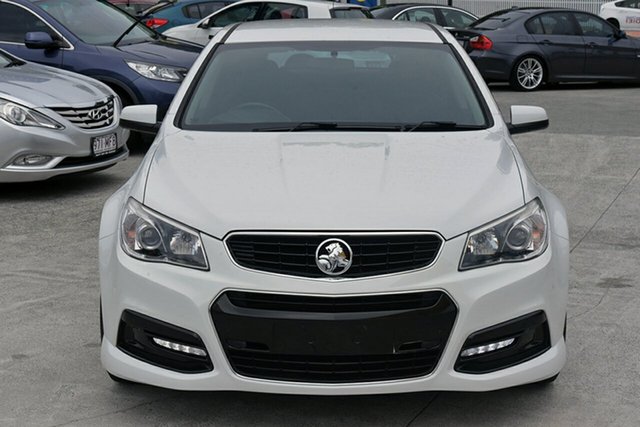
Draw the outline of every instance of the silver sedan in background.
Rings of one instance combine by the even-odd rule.
[[[44,180],[57,175],[100,170],[114,165],[128,156],[126,144],[129,132],[119,127],[120,101],[114,92],[104,84],[85,76],[24,61],[0,50],[0,182],[19,182]]]

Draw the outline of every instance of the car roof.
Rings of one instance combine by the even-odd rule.
[[[420,23],[413,23],[385,20],[370,20],[312,19],[306,20],[300,19],[298,20],[258,21],[244,23],[230,30],[227,34],[225,43],[248,43],[294,41],[367,41],[444,43],[444,39],[441,33],[434,27]]]

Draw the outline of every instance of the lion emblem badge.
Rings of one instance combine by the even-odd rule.
[[[328,239],[321,243],[316,250],[316,263],[319,269],[324,273],[328,275],[335,276],[345,273],[350,267],[352,263],[352,251],[348,244],[342,240],[338,239]]]

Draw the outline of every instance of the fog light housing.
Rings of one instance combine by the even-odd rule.
[[[117,340],[117,348],[130,356],[147,363],[167,369],[183,373],[201,373],[213,370],[213,364],[200,337],[195,333],[188,330],[130,310],[125,310],[122,314],[119,326]]]
[[[29,155],[24,155],[17,158],[13,161],[12,165],[15,166],[27,167],[32,166],[41,166],[46,164],[50,162],[53,158],[53,157],[49,155],[33,154],[27,154]]]
[[[537,311],[478,331],[470,334],[463,346],[455,365],[455,371],[470,374],[482,374],[501,370],[527,361],[539,356],[551,348],[549,327],[546,315],[543,311]]]

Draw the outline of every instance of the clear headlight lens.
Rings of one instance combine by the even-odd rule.
[[[126,61],[127,65],[136,72],[144,77],[155,80],[178,82],[182,81],[185,75],[187,70],[183,68],[179,68],[163,65],[132,61]]]
[[[147,261],[169,263],[204,270],[208,270],[208,263],[200,235],[197,231],[150,210],[131,197],[125,207],[121,221],[121,245],[124,251],[133,257]]]
[[[65,127],[39,112],[29,108],[4,99],[0,99],[0,118],[14,125],[21,126],[41,127],[51,129],[62,129]]]
[[[460,265],[460,270],[464,270],[474,268],[506,262],[522,261],[538,256],[546,250],[548,239],[548,221],[546,213],[539,199],[535,199],[517,211],[512,213],[478,229],[470,231]]]

